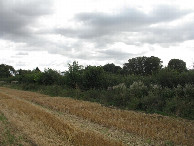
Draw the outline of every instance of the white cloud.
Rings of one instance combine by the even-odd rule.
[[[67,68],[67,64],[77,59],[81,65],[102,65],[113,62],[118,65],[125,63],[129,58],[139,56],[148,55],[153,55],[159,57],[163,60],[165,65],[172,58],[178,58],[186,60],[189,68],[193,62],[194,31],[193,27],[194,23],[194,10],[192,6],[192,0],[165,0],[161,1],[151,0],[147,1],[139,0],[133,1],[119,0],[115,1],[109,0],[78,0],[65,1],[61,0],[49,0],[45,1],[31,0],[26,1],[22,0],[0,0],[0,52],[2,55],[0,63],[10,64],[17,68],[33,69],[38,66],[43,69],[48,67],[63,70]]]

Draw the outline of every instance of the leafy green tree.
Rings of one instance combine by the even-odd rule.
[[[7,78],[12,76],[15,75],[15,69],[11,66],[5,64],[1,64],[0,67],[0,78]]]
[[[105,73],[102,67],[100,66],[87,66],[84,71],[84,76],[83,74],[84,78],[83,83],[85,88],[88,89],[100,89],[105,88],[106,84],[106,82]]]
[[[77,88],[77,86],[81,86],[82,78],[83,66],[79,65],[78,62],[74,61],[72,65],[70,64],[69,63],[69,68],[65,75],[67,78],[68,85],[73,88]]]
[[[145,65],[145,74],[147,75],[151,75],[157,73],[161,70],[162,66],[162,62],[160,58],[152,56],[150,58],[149,56],[146,60]]]
[[[43,73],[39,73],[38,71],[38,73],[34,73],[33,75],[34,79],[34,81],[39,83],[40,84],[48,85],[59,84],[60,80],[60,76],[61,76],[56,70],[48,69],[46,69]]]
[[[168,64],[168,68],[172,70],[175,70],[179,72],[182,72],[187,70],[186,65],[186,64],[183,60],[175,59],[171,59]]]
[[[104,64],[103,68],[105,72],[107,72],[115,74],[119,74],[121,72],[122,68],[120,66],[116,66],[116,65],[112,63],[110,65],[109,63],[105,65]]]
[[[41,72],[39,68],[37,66],[36,69],[32,70],[35,72]]]
[[[144,57],[139,57],[133,58],[128,60],[128,63],[126,63],[125,62],[124,67],[129,74],[138,74],[136,75],[140,74],[144,74],[145,62],[147,58],[148,57],[142,56]]]
[[[139,57],[133,58],[128,60],[128,63],[125,63],[123,68],[124,72],[125,73],[139,75],[152,75],[154,73],[158,72],[162,67],[161,63],[162,63],[161,59],[157,58],[159,57],[150,56],[152,57],[148,57],[142,56],[144,57]]]
[[[179,83],[179,73],[175,70],[170,70],[167,68],[162,69],[156,76],[156,79],[159,85],[163,86],[161,87],[166,87],[170,88],[177,87],[177,86]]]
[[[24,70],[20,69],[16,71],[16,75],[22,75],[29,74],[33,71],[29,70]]]

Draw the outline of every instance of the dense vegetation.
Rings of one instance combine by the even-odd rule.
[[[16,70],[11,66],[3,64],[0,65],[0,76],[1,84],[8,83],[18,83],[10,85],[27,90],[32,90],[37,91],[54,96],[70,96],[79,99],[99,102],[105,105],[111,106],[115,106],[126,109],[143,111],[151,113],[158,113],[166,115],[176,116],[190,119],[194,119],[194,69],[187,70],[186,64],[183,60],[175,59],[170,60],[167,67],[162,67],[162,62],[160,58],[152,56],[148,57],[143,56],[130,59],[124,64],[122,68],[113,64],[107,64],[103,66],[90,66],[84,67],[80,65],[76,61],[69,65],[69,70],[62,73],[52,69],[45,69],[43,73],[37,68],[33,70]],[[15,82],[12,81],[19,81]]]

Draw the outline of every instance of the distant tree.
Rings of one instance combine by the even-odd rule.
[[[85,88],[88,89],[101,89],[105,87],[105,82],[106,84],[105,78],[106,80],[105,75],[105,73],[102,67],[100,66],[87,66],[84,71],[83,78],[84,79],[83,82]]]
[[[142,56],[144,57],[139,57],[133,58],[128,60],[128,63],[125,63],[123,67],[123,71],[124,73],[140,75],[150,75],[159,71],[162,67],[161,63],[162,63],[161,59],[157,57],[151,56],[152,57],[148,57]]]
[[[24,75],[32,73],[32,71],[30,70],[26,70],[20,69],[16,71],[16,75]]]
[[[192,69],[194,69],[194,63],[193,61]]]
[[[112,63],[110,65],[109,63],[105,65],[104,64],[103,68],[105,72],[114,73],[112,74],[117,74],[121,72],[122,68],[120,66],[116,66],[116,65]]]
[[[77,60],[76,62],[75,60],[72,65],[70,64],[69,63],[69,68],[67,72],[65,73],[65,77],[66,76],[68,81],[67,81],[70,87],[71,86],[73,88],[77,88],[77,86],[80,86],[82,79],[82,74],[83,66],[78,64]]]
[[[152,56],[150,58],[149,56],[146,60],[145,65],[145,74],[148,75],[154,74],[159,72],[160,69],[161,71],[162,66],[162,62],[160,58]]]
[[[168,64],[168,68],[172,70],[175,70],[179,72],[182,72],[187,70],[186,65],[186,64],[183,60],[175,59],[171,59]]]
[[[162,86],[163,88],[165,87],[172,88],[177,87],[178,83],[179,85],[180,78],[179,73],[175,70],[170,70],[167,68],[163,68],[156,76],[156,80],[158,84]]]
[[[1,64],[0,67],[0,78],[7,78],[12,76],[15,75],[15,69],[11,66],[3,64]]]
[[[141,74],[141,75],[145,74],[145,64],[147,57],[143,56],[144,57],[139,57],[133,58],[128,60],[128,63],[126,63],[125,62],[124,67],[127,73],[128,72],[130,74],[137,74],[137,75]]]
[[[36,69],[33,70],[36,72],[41,72],[39,68],[37,66]]]
[[[33,75],[33,79],[34,81],[39,83],[40,84],[47,85],[58,84],[60,81],[60,74],[55,70],[51,69],[47,69],[42,73],[36,72],[31,75]]]

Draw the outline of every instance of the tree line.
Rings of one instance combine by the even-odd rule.
[[[22,87],[22,89],[39,91],[54,96],[70,96],[78,99],[94,101],[110,106],[111,105],[126,109],[143,111],[151,113],[158,113],[182,117],[185,118],[194,119],[194,69],[186,69],[186,64],[183,60],[177,59],[171,59],[166,67],[162,67],[162,61],[160,58],[152,56],[148,57],[143,56],[129,59],[128,62],[121,67],[111,63],[101,66],[85,66],[80,65],[75,60],[72,64],[68,64],[68,71],[60,72],[48,68],[41,72],[38,67],[33,70],[21,70],[23,69],[16,70],[11,66],[3,64],[0,65],[0,80],[10,83],[13,81],[18,81],[18,85],[11,85],[17,88]],[[123,83],[127,88],[119,88],[112,90],[106,90],[109,88]]]
[[[128,76],[142,76],[146,78],[152,76],[156,77],[158,75],[161,77],[166,75],[166,78],[173,79],[169,76],[175,76],[182,73],[187,73],[191,71],[186,68],[186,64],[183,60],[175,59],[171,59],[168,64],[168,66],[163,68],[161,59],[153,56],[149,57],[142,56],[144,57],[138,57],[127,60],[129,61],[122,66],[124,67],[117,66],[113,63],[109,63],[103,66],[88,66],[84,68],[83,66],[78,64],[75,60],[72,64],[68,64],[68,70],[61,73],[55,70],[49,68],[44,70],[44,72],[41,72],[38,67],[33,70],[21,70],[23,69],[15,70],[13,66],[2,64],[0,66],[0,76],[1,80],[11,81],[12,80],[16,80],[22,83],[34,83],[46,85],[57,84],[62,85],[60,84],[65,84],[70,87],[74,88],[79,86],[79,87],[88,89],[93,88],[99,89],[100,88],[106,88],[110,85],[118,84],[118,80],[112,83],[109,78],[114,75],[119,76],[122,78]],[[172,86],[177,86],[177,83],[184,84],[185,84],[185,81],[178,81],[172,85],[165,85],[169,87]],[[166,84],[169,82],[165,80]],[[159,79],[158,82],[162,83]]]

